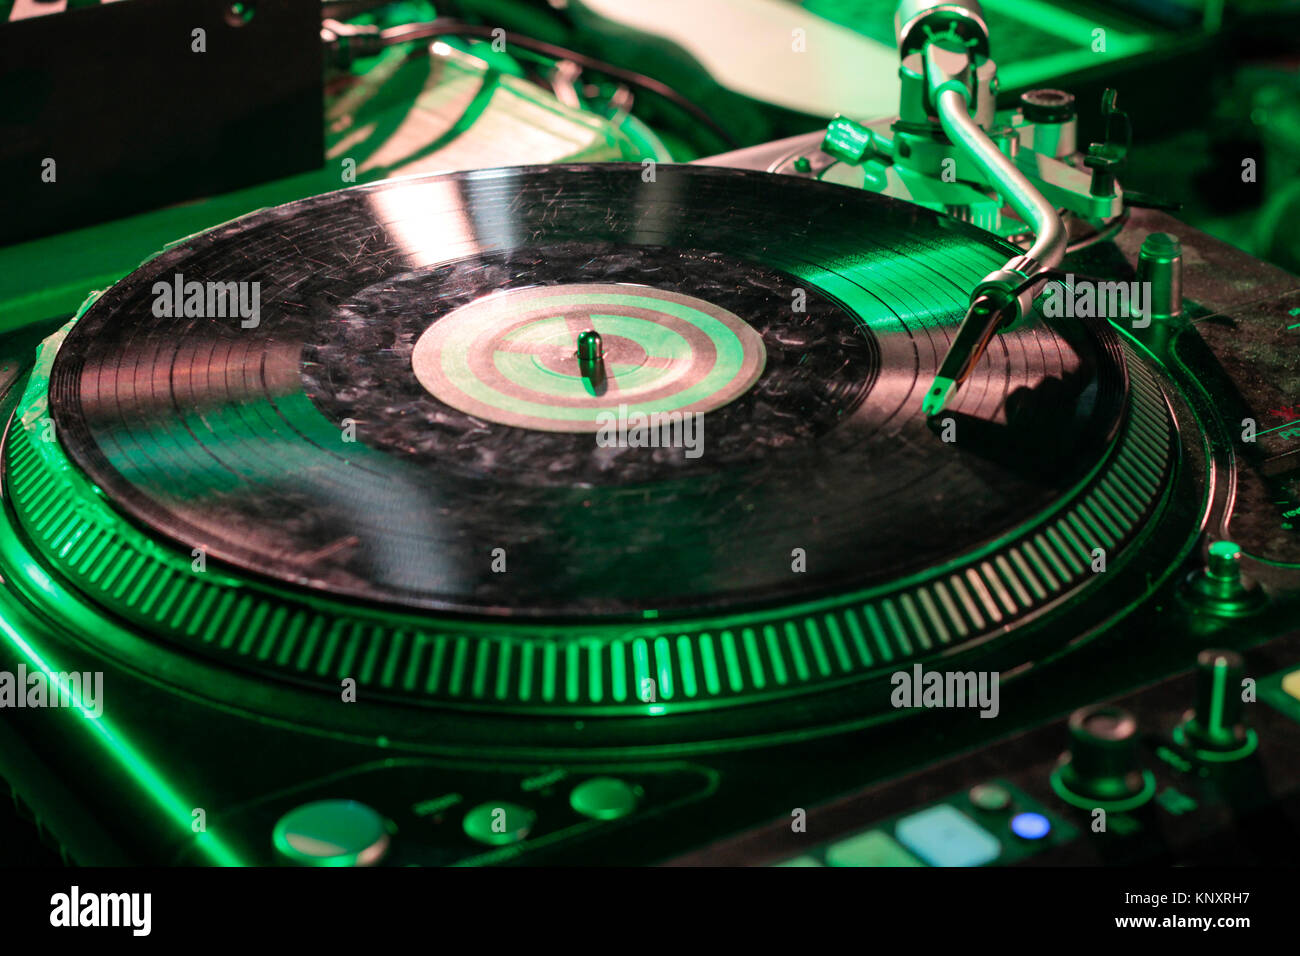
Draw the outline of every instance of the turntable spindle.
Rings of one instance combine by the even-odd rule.
[[[604,378],[603,347],[602,339],[599,333],[593,330],[587,330],[580,333],[577,338],[577,355],[581,372],[584,377],[596,383]]]

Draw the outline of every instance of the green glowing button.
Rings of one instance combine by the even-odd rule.
[[[779,867],[820,867],[824,865],[814,857],[809,855],[802,855],[797,857],[780,862],[772,865]]]
[[[1219,540],[1210,545],[1208,551],[1208,570],[1211,576],[1218,578],[1230,580],[1236,580],[1240,573],[1239,564],[1241,556],[1241,549],[1236,543],[1225,540]]]
[[[579,784],[570,794],[570,804],[575,811],[585,816],[599,820],[613,820],[627,815],[635,809],[641,795],[640,789],[620,779],[609,777],[596,777]]]
[[[1000,841],[959,811],[943,803],[901,819],[894,827],[897,840],[930,865],[938,867],[969,867],[980,866],[993,861],[1001,854],[1002,849]]]
[[[968,796],[973,806],[985,811],[997,811],[1004,810],[1010,806],[1012,799],[1010,792],[1004,787],[994,784],[981,784],[974,787],[969,791]]]
[[[826,850],[825,856],[828,864],[834,867],[918,867],[924,865],[886,833],[879,830],[872,830],[835,843]]]
[[[302,805],[290,811],[280,818],[273,831],[273,844],[279,852],[292,861],[302,865],[343,867],[372,865],[383,857],[390,845],[387,822],[379,813],[367,805],[352,800],[324,800]]]
[[[488,845],[506,845],[522,841],[528,836],[536,821],[536,815],[534,811],[526,807],[506,802],[495,801],[479,804],[467,812],[462,823],[465,832],[471,839]]]

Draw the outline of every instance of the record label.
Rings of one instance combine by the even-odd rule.
[[[645,286],[611,283],[519,288],[476,300],[435,321],[418,340],[411,355],[414,374],[430,395],[461,411],[498,424],[556,432],[595,432],[609,415],[703,413],[720,408],[746,392],[762,374],[766,358],[762,338],[748,323],[727,310],[691,296]],[[601,375],[584,374],[578,358],[578,336],[585,332],[598,332],[603,346]]]

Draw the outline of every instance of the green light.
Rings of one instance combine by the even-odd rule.
[[[578,664],[579,650],[577,643],[570,643],[566,649],[565,678],[565,699],[570,702],[578,700],[579,690],[579,668]]]
[[[74,709],[84,720],[83,724],[113,760],[123,767],[144,793],[173,821],[187,834],[193,837],[197,846],[212,863],[223,866],[243,866],[247,864],[217,838],[207,831],[193,833],[192,826],[194,804],[186,801],[172,789],[145,756],[116,732],[105,716],[95,717],[77,701]],[[34,666],[44,672],[63,694],[70,692],[67,683],[60,676],[64,671],[43,656],[19,634],[6,618],[0,615],[0,634]],[[44,575],[38,568],[29,568],[31,577],[37,580]]]
[[[1188,739],[1184,724],[1174,727],[1171,736],[1177,744],[1200,761],[1208,763],[1223,763],[1232,762],[1249,756],[1258,748],[1258,737],[1253,728],[1247,728],[1240,746],[1228,750],[1218,751],[1197,747]]]
[[[634,810],[639,800],[639,789],[619,779],[610,777],[597,777],[586,781],[574,788],[570,795],[570,805],[578,813],[596,820],[612,820],[625,816]]]
[[[802,648],[794,622],[787,621],[784,628],[788,646],[797,676],[801,682],[806,682],[810,679],[811,673],[804,653]]]
[[[742,637],[746,652],[746,658],[749,664],[751,680],[755,688],[761,690],[767,685],[753,629],[747,627],[742,630]]]
[[[655,639],[655,656],[657,665],[659,696],[666,701],[674,696],[674,683],[672,675],[672,656],[670,646],[667,638],[661,635]]]
[[[520,699],[526,701],[530,698],[532,684],[534,647],[526,643],[523,647],[523,652],[520,670]]]
[[[1218,736],[1222,734],[1223,729],[1224,698],[1226,693],[1225,681],[1228,674],[1227,662],[1221,657],[1215,663],[1213,668],[1211,700],[1211,710],[1208,721],[1208,728],[1211,735]],[[1216,542],[1210,549],[1212,553],[1223,542]]]
[[[789,682],[789,676],[782,656],[774,627],[770,624],[763,627],[764,640],[768,650],[769,657],[771,661],[774,678],[778,684],[784,686]]]
[[[974,787],[967,793],[972,804],[982,810],[993,812],[1004,810],[1012,804],[1012,794],[1004,787],[997,784],[981,784]]]
[[[715,652],[711,635],[707,634],[701,634],[700,641],[701,657],[705,675],[705,685],[710,695],[717,695],[721,688]]]
[[[679,659],[682,663],[682,689],[685,696],[693,699],[698,693],[698,686],[693,661],[690,654],[690,643],[688,638],[683,635],[678,638]]]
[[[635,682],[639,700],[645,701],[655,699],[646,693],[650,679],[647,643],[644,638],[637,638],[633,645],[633,651]]]
[[[214,568],[195,574],[188,554],[156,544],[116,513],[69,461],[57,442],[41,441],[31,425],[45,415],[49,372],[57,340],[42,347],[6,450],[8,489],[18,523],[37,552],[57,567],[60,596],[51,599],[24,581],[25,544],[9,546],[13,584],[42,606],[71,603],[82,609],[88,634],[102,621],[90,608],[109,607],[136,632],[234,659],[289,672],[290,679],[324,682],[354,666],[364,688],[479,710],[544,713],[646,713],[648,705],[673,714],[809,692],[822,683],[864,677],[907,658],[964,644],[1024,613],[1035,600],[1054,599],[1081,584],[1083,540],[1136,536],[1155,506],[1158,480],[1169,451],[1163,405],[1134,404],[1141,435],[1118,449],[1115,469],[1084,476],[1068,496],[1079,515],[1056,505],[1033,517],[1030,530],[1015,528],[987,546],[942,565],[844,595],[770,609],[675,619],[662,625],[654,608],[640,611],[641,622],[593,622],[578,639],[550,624],[463,623],[449,633],[433,633],[428,618],[354,606],[248,581]],[[291,416],[312,435],[325,428],[324,420],[306,400]],[[195,475],[192,492],[203,494],[211,476]],[[1105,487],[1086,497],[1099,473]],[[140,561],[118,561],[122,553],[139,553]]]
[[[549,702],[554,700],[555,692],[555,682],[558,652],[558,648],[553,642],[545,646],[543,661],[543,677],[542,690],[543,700]]]
[[[588,689],[589,699],[598,704],[603,698],[602,673],[600,653],[601,648],[599,642],[591,642],[588,646]]]
[[[519,842],[526,838],[536,821],[536,813],[529,808],[508,802],[489,802],[477,805],[467,812],[462,823],[464,831],[470,838],[487,845],[502,846]]]
[[[300,865],[331,867],[367,866],[378,862],[386,852],[390,843],[386,821],[373,809],[356,801],[346,800],[322,800],[297,807],[282,817],[274,827],[272,841],[278,851]]]
[[[1240,552],[1240,547],[1233,542],[1226,540],[1217,540],[1209,546],[1209,552],[1212,556],[1228,560],[1233,560]]]
[[[1154,774],[1149,770],[1141,771],[1142,785],[1141,791],[1131,797],[1118,800],[1104,800],[1085,797],[1075,794],[1067,788],[1061,778],[1061,768],[1057,768],[1050,776],[1051,787],[1060,799],[1080,809],[1088,810],[1101,809],[1109,813],[1124,813],[1137,808],[1148,802],[1155,794],[1157,786]]]
[[[810,617],[806,623],[806,630],[816,663],[819,675],[825,677],[831,673],[830,662],[825,650],[815,618]]]
[[[720,635],[723,651],[724,661],[731,690],[738,692],[743,689],[744,685],[740,664],[735,645],[734,636],[730,630],[724,630]]]

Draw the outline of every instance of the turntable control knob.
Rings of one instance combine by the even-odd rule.
[[[1035,126],[1033,137],[1033,148],[1035,152],[1061,159],[1071,156],[1077,151],[1076,128],[1076,108],[1074,96],[1064,91],[1053,89],[1033,89],[1021,94],[1021,108],[1025,120]]]
[[[1075,97],[1067,92],[1054,89],[1036,89],[1027,91],[1021,95],[1021,106],[1025,119],[1036,124],[1056,124],[1068,122],[1076,117]]]
[[[502,846],[523,841],[531,832],[538,816],[531,808],[507,802],[498,801],[479,804],[468,811],[462,822],[462,827],[466,835],[477,842],[497,846]]]
[[[1208,576],[1218,581],[1235,583],[1239,581],[1241,573],[1240,566],[1241,553],[1240,548],[1231,542],[1221,540],[1214,543],[1207,550],[1207,567],[1206,572]]]
[[[374,865],[385,855],[390,845],[389,827],[383,816],[368,805],[352,800],[321,800],[296,807],[280,818],[273,831],[273,844],[283,856],[300,865],[338,867]]]
[[[1266,595],[1257,582],[1242,573],[1242,553],[1240,547],[1231,541],[1220,540],[1212,543],[1207,550],[1205,568],[1192,572],[1185,581],[1181,595],[1194,609],[1220,616],[1232,617],[1253,613],[1266,601]]]
[[[1102,705],[1082,708],[1071,714],[1068,723],[1070,739],[1069,749],[1060,759],[1053,781],[1059,795],[1074,805],[1085,808],[1102,807],[1119,811],[1132,809],[1149,799],[1154,792],[1153,776],[1141,767],[1138,752],[1138,724],[1133,714],[1118,706]]]
[[[1138,280],[1146,284],[1148,314],[1150,318],[1159,319],[1176,318],[1182,314],[1182,255],[1181,244],[1177,237],[1167,233],[1151,233],[1143,242],[1139,253],[1138,270]]]
[[[1175,741],[1207,760],[1222,762],[1247,756],[1255,748],[1256,736],[1245,724],[1241,687],[1245,664],[1240,654],[1230,650],[1208,649],[1198,654],[1196,668],[1196,694],[1194,708],[1185,715],[1183,721],[1174,731]]]

